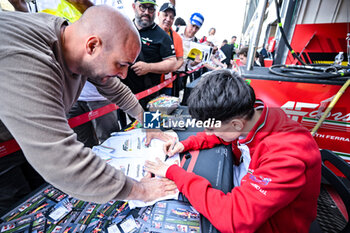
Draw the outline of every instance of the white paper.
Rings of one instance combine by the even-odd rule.
[[[195,48],[201,51],[202,53],[202,62],[206,62],[210,60],[212,48],[210,46],[206,45],[207,44],[192,42],[191,40],[190,44],[190,48],[188,52],[188,54],[191,50],[191,49]]]
[[[121,233],[118,227],[114,224],[110,226],[107,228],[108,233]]]
[[[101,145],[93,147],[93,152],[112,166],[122,171],[128,176],[138,181],[139,181],[147,174],[144,168],[145,160],[155,161],[156,156],[164,162],[166,155],[163,150],[164,142],[157,139],[153,139],[148,147],[145,146],[146,132],[140,128],[126,132],[115,133]],[[129,200],[128,202],[131,209],[138,207],[153,205],[156,201],[170,199],[178,199],[178,192],[175,194],[166,196],[155,201],[146,203],[142,201]],[[170,164],[180,164],[180,158],[178,153],[173,156],[168,158],[165,163]],[[173,132],[172,136],[177,136],[175,132]]]
[[[116,158],[121,158],[125,157],[130,158],[130,157],[137,158],[142,158],[146,155],[148,160],[154,160],[156,156],[164,160],[165,158],[165,154],[163,150],[163,146],[164,142],[157,139],[153,139],[148,147],[145,146],[146,134],[144,130],[140,129],[136,129],[126,132],[114,133],[112,137],[108,138],[102,145],[93,147],[94,152],[101,157],[104,156]]]
[[[121,227],[124,232],[127,233],[131,232],[138,227],[137,226],[137,225],[133,217],[131,216],[129,216],[125,221],[120,224]]]

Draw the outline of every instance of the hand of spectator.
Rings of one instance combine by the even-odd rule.
[[[197,65],[202,62],[202,58],[201,60],[200,55],[196,55],[195,60],[193,61],[191,65],[193,66]]]
[[[238,72],[238,65],[235,60],[232,60],[232,66],[233,64],[232,69],[233,70],[237,72]]]
[[[152,139],[159,139],[163,141],[168,141],[175,140],[174,137],[167,134],[158,129],[147,129],[146,132],[146,139],[145,144],[147,147],[150,143]]]
[[[157,176],[162,177],[166,177],[166,173],[168,169],[171,165],[167,164],[163,162],[157,157],[156,160],[156,162],[151,162],[153,161],[146,160],[145,165],[145,170]]]
[[[184,146],[181,142],[177,142],[174,140],[170,141],[167,141],[164,145],[164,150],[165,154],[169,156],[170,157],[177,153],[180,153],[184,151]]]
[[[141,61],[136,62],[134,65],[131,66],[131,67],[138,76],[141,76],[146,74],[149,73],[148,65],[149,65],[148,63]]]
[[[145,202],[149,202],[168,195],[175,194],[177,190],[176,186],[174,182],[166,178],[162,178],[154,177],[152,178],[150,173],[149,173],[143,178],[142,178],[140,182],[135,182],[134,184],[131,192],[127,198],[129,200],[141,200]]]

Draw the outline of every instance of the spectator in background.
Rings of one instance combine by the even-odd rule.
[[[265,67],[265,62],[264,60],[269,57],[269,54],[267,50],[268,48],[268,44],[264,45],[266,46],[263,45],[261,49],[258,53],[259,53],[259,62],[262,67]]]
[[[154,23],[156,12],[156,0],[136,0],[132,5],[135,15],[134,23],[140,35],[142,43],[142,47],[141,52],[137,59],[137,62],[130,67],[128,73],[127,78],[123,81],[135,94],[150,88],[159,84],[161,74],[162,74],[174,71],[177,63],[173,43],[167,33]],[[141,105],[145,110],[149,100],[150,100],[159,94],[155,93],[140,100]]]
[[[232,66],[231,62],[232,62],[233,57],[234,53],[233,54],[234,50],[234,46],[232,44],[228,44],[227,41],[228,40],[224,40],[220,49],[224,53],[226,57],[226,58],[221,62],[227,65],[227,68],[231,68]]]
[[[176,56],[176,65],[173,70],[178,70],[182,65],[184,61],[183,56],[183,45],[182,40],[178,33],[172,30],[172,26],[174,21],[174,17],[176,16],[176,12],[175,7],[172,3],[164,3],[160,8],[158,14],[159,24],[158,24],[164,31],[168,33],[173,42]],[[172,95],[172,91],[173,85],[178,82],[175,82],[170,84],[162,90],[162,93],[169,95]],[[161,81],[171,78],[172,74],[171,71],[170,73],[161,75],[162,80]]]
[[[245,66],[247,62],[248,47],[244,47],[240,49],[237,53],[238,57],[239,57],[240,65],[244,65]]]
[[[186,22],[180,17],[178,17],[175,21],[174,23],[175,27],[175,31],[178,32],[181,26],[186,26]]]
[[[239,66],[241,65],[246,66],[247,62],[247,56],[249,48],[250,47],[244,47],[240,49],[237,54],[238,54],[240,62],[241,63],[237,65]],[[255,52],[254,66],[261,66],[259,62],[259,53],[257,52]]]
[[[222,47],[226,44],[228,44],[228,42],[225,38],[222,42],[220,47]]]
[[[208,39],[205,43],[212,48],[211,55],[209,60],[205,62],[200,63],[209,70],[209,71],[222,69],[223,68],[227,68],[227,65],[224,63],[222,63],[223,59],[224,61],[226,57],[224,53],[216,46],[210,41],[208,40],[211,38],[208,38]]]
[[[191,49],[191,42],[198,42],[198,40],[195,36],[203,24],[204,22],[204,18],[202,14],[198,13],[193,13],[190,18],[188,24],[184,27],[185,26],[180,27],[179,31],[179,35],[180,35],[183,41],[184,58],[184,62],[182,66],[179,70],[180,71],[186,71],[190,70],[197,65],[202,62],[199,56],[196,56],[194,60],[192,60],[188,59],[188,55]],[[184,76],[179,81],[181,85],[181,89],[185,89],[188,77],[189,76]]]
[[[233,55],[232,59],[234,59],[235,53],[236,55],[239,48],[239,46],[236,42],[237,38],[236,36],[232,36],[231,41],[231,43],[230,43],[232,46],[233,51]]]
[[[263,45],[260,51],[260,53],[263,57],[264,58],[268,58],[269,56],[267,51],[268,47],[268,45],[267,43],[264,47]]]
[[[203,42],[209,41],[215,45],[213,46],[218,46],[218,43],[216,37],[215,39],[216,29],[213,27],[209,29],[209,33],[207,37],[205,36],[204,35],[200,41],[200,43],[205,43]]]
[[[193,13],[190,18],[189,23],[185,26],[187,27],[180,27],[179,34],[181,37],[183,41],[184,57],[185,60],[190,50],[190,43],[193,42],[198,42],[198,40],[195,36],[196,34],[199,30],[204,22],[204,17],[199,13]],[[184,64],[182,68],[183,68],[183,72],[184,70],[186,64]]]

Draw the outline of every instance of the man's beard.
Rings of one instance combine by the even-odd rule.
[[[101,82],[103,77],[105,76],[99,75],[97,74],[95,70],[96,70],[94,66],[95,65],[91,65],[84,63],[86,64],[81,64],[81,65],[78,69],[79,74],[80,74],[89,78],[98,81],[96,82]]]
[[[145,28],[148,27],[153,24],[155,18],[155,14],[152,15],[154,16],[146,15],[147,14],[143,15],[144,14],[139,15],[136,11],[135,17],[137,25],[141,27],[141,28]],[[149,18],[148,22],[147,20],[144,20],[140,19],[144,16],[145,16]]]

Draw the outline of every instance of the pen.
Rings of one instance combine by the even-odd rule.
[[[167,155],[166,153],[165,160],[163,161],[167,161],[167,160],[169,157],[168,153]],[[172,145],[171,150],[173,150],[176,144],[176,142]]]

